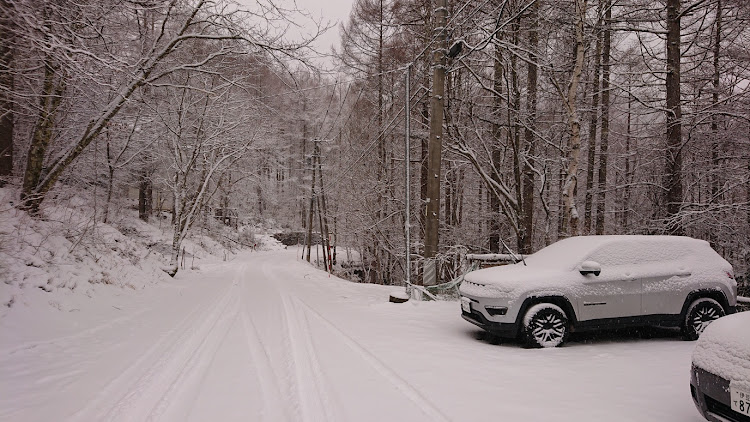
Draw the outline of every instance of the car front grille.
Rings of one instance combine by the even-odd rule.
[[[720,402],[706,395],[704,396],[706,403],[708,411],[717,415],[723,418],[733,422],[750,422],[750,416],[743,415],[732,410],[730,406]]]

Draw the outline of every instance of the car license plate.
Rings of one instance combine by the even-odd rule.
[[[467,313],[471,313],[471,300],[465,297],[461,297],[461,308],[463,312]]]
[[[744,415],[750,415],[750,391],[744,389],[740,389],[730,384],[730,391],[731,409]]]

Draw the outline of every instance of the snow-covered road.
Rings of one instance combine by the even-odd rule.
[[[172,284],[108,298],[111,306],[77,312],[59,312],[60,321],[45,321],[22,315],[3,321],[0,349],[0,421],[72,421],[208,421],[423,421],[497,419],[512,421],[623,421],[696,422],[702,420],[692,405],[688,384],[691,353],[695,345],[670,335],[648,340],[630,337],[578,340],[558,349],[526,350],[513,343],[495,345],[479,339],[479,331],[461,319],[457,303],[387,303],[392,288],[343,282],[298,260],[295,249],[244,254],[232,262],[203,266],[201,272],[179,276]]]

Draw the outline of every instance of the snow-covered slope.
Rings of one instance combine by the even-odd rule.
[[[7,330],[11,321],[29,314],[44,316],[33,321],[44,320],[39,328],[62,329],[60,314],[94,311],[117,305],[111,302],[116,299],[172,280],[163,270],[170,257],[171,229],[166,218],[153,217],[151,224],[139,220],[135,209],[118,210],[114,223],[104,224],[93,217],[94,211],[89,205],[90,201],[75,197],[64,205],[44,204],[40,218],[32,218],[12,205],[19,194],[14,189],[4,188],[0,190],[0,303],[0,328]],[[220,262],[234,257],[234,253],[209,237],[196,235],[189,238],[184,245],[185,256],[182,263],[182,272],[190,272],[209,262]],[[35,330],[27,327],[16,327],[27,336],[34,337]]]

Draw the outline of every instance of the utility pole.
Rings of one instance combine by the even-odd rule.
[[[318,196],[317,203],[319,218],[319,225],[321,229],[321,239],[326,270],[331,274],[332,268],[332,263],[329,226],[327,212],[326,200],[324,186],[320,147],[319,145],[320,139],[316,139],[315,144],[315,157],[317,164],[317,170],[320,187],[320,192]]]
[[[444,94],[446,59],[446,50],[447,0],[437,0],[434,12],[436,23],[434,34],[435,47],[433,51],[433,77],[432,94],[430,102],[430,130],[428,150],[426,211],[425,220],[425,249],[424,253],[425,263],[422,281],[424,285],[437,285],[437,267],[435,258],[438,248],[438,241],[440,198],[441,153],[442,149]]]
[[[316,197],[315,190],[316,174],[314,162],[306,157],[304,157],[306,164],[311,166],[312,173],[310,194],[309,211],[307,223],[307,237],[306,242],[307,250],[307,254],[306,258],[309,263],[310,260],[312,240],[313,218],[315,202]]]

